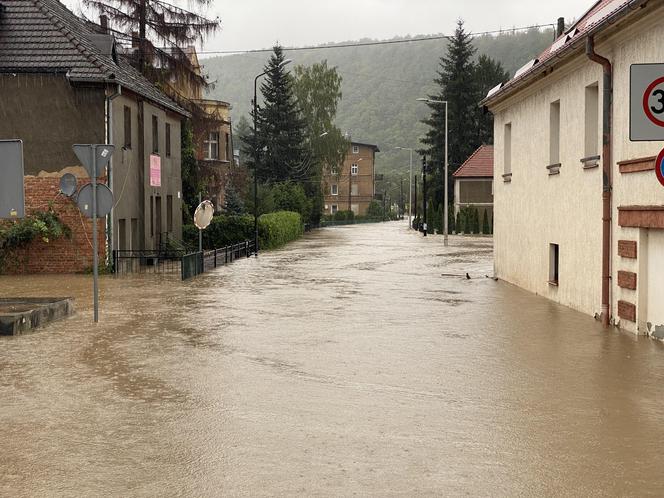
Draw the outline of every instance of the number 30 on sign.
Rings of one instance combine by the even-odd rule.
[[[664,64],[633,64],[630,71],[630,141],[664,141]]]

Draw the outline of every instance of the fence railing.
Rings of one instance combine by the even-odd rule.
[[[180,274],[182,280],[188,279],[221,266],[231,263],[240,258],[247,258],[255,253],[253,240],[243,242],[212,250],[190,252],[184,251],[160,251],[156,250],[144,251],[113,250],[113,261],[114,273],[118,275],[132,273],[165,273]]]

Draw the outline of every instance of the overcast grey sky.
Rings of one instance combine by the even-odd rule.
[[[218,15],[222,21],[222,32],[204,43],[204,50],[245,50],[271,47],[277,41],[286,46],[296,46],[372,38],[384,39],[396,36],[441,33],[449,33],[453,31],[456,19],[463,18],[469,30],[474,32],[555,22],[558,17],[577,18],[589,8],[594,0],[556,0],[552,1],[530,0],[333,0],[214,0],[208,11],[209,16]],[[66,4],[78,11],[79,0],[64,0]],[[176,2],[186,8],[188,2],[184,0]]]

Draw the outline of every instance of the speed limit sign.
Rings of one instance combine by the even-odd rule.
[[[630,141],[664,141],[664,64],[635,64],[631,66],[630,85]]]

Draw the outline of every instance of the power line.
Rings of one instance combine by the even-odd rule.
[[[409,43],[452,39],[453,35],[440,35],[436,36],[422,37],[396,40],[388,40],[368,42],[357,42],[315,46],[307,47],[282,47],[284,51],[297,51],[322,50],[342,48],[348,48],[374,46]],[[538,29],[546,27],[555,27],[555,23],[547,23],[515,28],[494,30],[473,33],[469,33],[470,36],[479,36],[508,33],[513,33],[519,31],[524,31],[532,29]],[[250,50],[202,51],[196,53],[200,54],[217,55],[263,53],[273,52],[272,48],[268,49],[254,49]]]

